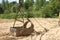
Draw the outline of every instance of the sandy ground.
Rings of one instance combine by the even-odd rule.
[[[0,40],[40,40],[40,36],[42,35],[34,35],[31,39],[31,36],[25,37],[14,37],[7,34],[10,32],[10,27],[13,27],[14,19],[0,19]],[[42,31],[43,33],[44,29],[45,28],[49,30],[59,27],[58,24],[59,19],[57,18],[30,18],[31,22],[35,25],[34,26],[35,31],[39,32]],[[17,27],[18,26],[22,26],[24,24],[22,23],[18,21],[17,21],[15,26]],[[27,19],[23,20],[26,21],[26,20]]]

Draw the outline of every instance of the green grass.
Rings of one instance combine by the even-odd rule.
[[[6,14],[0,14],[0,18],[5,19],[3,18],[8,19],[14,19],[15,17],[15,13],[8,13]]]
[[[14,19],[16,15],[16,13],[6,13],[4,14],[0,14],[0,18],[3,19]],[[31,17],[30,16],[34,16],[31,18],[42,18],[40,14],[32,14],[34,15],[30,14],[29,14],[30,19]],[[18,18],[21,18],[21,16],[18,16]],[[58,16],[54,17],[57,18],[58,18]],[[27,16],[26,14],[25,17]]]

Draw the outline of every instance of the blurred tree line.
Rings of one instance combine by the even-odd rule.
[[[22,8],[24,12],[25,13],[26,13],[25,17],[30,17],[28,18],[33,17],[41,17],[48,18],[46,17],[53,18],[58,17],[59,13],[60,5],[58,1],[56,0],[48,0],[50,1],[42,0],[26,0],[21,3],[23,3],[23,7]],[[17,10],[19,13],[18,8],[18,3],[16,1],[10,2],[7,0],[2,0],[2,3],[0,3],[0,18],[2,16],[6,17],[4,16],[11,17],[15,15]],[[14,13],[14,14],[13,15],[13,13]],[[5,16],[5,14],[6,14],[6,15]],[[10,16],[10,15],[11,15],[12,16]]]

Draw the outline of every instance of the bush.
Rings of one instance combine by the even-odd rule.
[[[0,14],[3,14],[4,12],[4,10],[1,6],[0,8]]]

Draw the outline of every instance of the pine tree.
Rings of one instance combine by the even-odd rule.
[[[9,4],[8,0],[6,0],[5,7],[6,5],[6,9],[9,9]]]
[[[5,11],[5,0],[2,0],[2,6]]]

